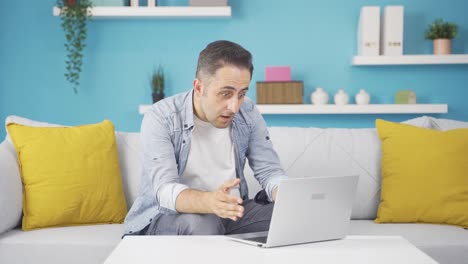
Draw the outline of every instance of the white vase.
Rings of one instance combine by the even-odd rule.
[[[355,96],[355,98],[356,104],[361,105],[366,105],[370,103],[370,95],[363,89],[361,89]]]
[[[335,94],[334,99],[334,101],[336,105],[346,105],[348,103],[349,97],[344,91],[345,90],[341,89]]]
[[[324,105],[328,103],[329,96],[328,95],[321,87],[317,87],[315,91],[310,95],[312,104],[317,105]]]
[[[139,0],[130,0],[130,6],[133,7],[138,7],[139,5]]]
[[[156,0],[148,0],[147,2],[147,6],[150,7],[155,7],[156,5]]]

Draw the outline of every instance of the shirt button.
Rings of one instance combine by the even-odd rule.
[[[187,143],[185,142],[187,141],[183,140],[183,144]]]
[[[187,128],[189,126],[186,124],[184,124],[184,127]]]
[[[266,136],[266,140],[269,140],[270,139],[269,136]]]
[[[150,218],[149,222],[152,222],[152,218]]]

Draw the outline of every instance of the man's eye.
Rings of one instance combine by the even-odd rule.
[[[230,96],[230,93],[228,92],[224,92],[221,94],[223,97],[227,97]]]
[[[241,98],[245,97],[246,94],[245,93],[241,93],[240,95],[239,93],[239,98]]]

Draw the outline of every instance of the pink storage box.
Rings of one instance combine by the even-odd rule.
[[[289,66],[267,66],[265,69],[265,82],[284,81],[291,81],[291,67]]]

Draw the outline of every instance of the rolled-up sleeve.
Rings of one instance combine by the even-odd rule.
[[[168,209],[172,211],[176,211],[176,200],[178,195],[184,190],[188,188],[188,186],[178,183],[166,183],[166,184],[160,187],[159,190],[156,195],[160,203],[160,206],[164,208]]]
[[[157,109],[153,109],[146,113],[143,119],[141,129],[141,139],[143,151],[143,173],[142,177],[148,177],[151,179],[145,182],[151,182],[152,186],[153,194],[160,211],[164,213],[176,213],[176,199],[180,192],[181,192],[189,187],[180,183],[175,155],[175,147],[171,138],[171,130],[167,122],[162,115],[158,113]]]

